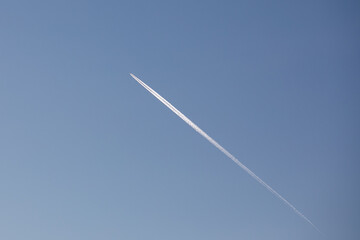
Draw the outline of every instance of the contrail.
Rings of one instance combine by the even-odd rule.
[[[314,227],[317,231],[321,233],[321,231],[306,217],[289,202],[261,179],[253,172],[243,164],[235,157],[206,133],[201,129],[194,123],[171,104],[165,99],[134,75],[130,73],[131,77],[132,77],[147,90],[152,94],[165,105],[177,115],[189,125],[197,132],[201,135],[233,161],[257,181],[273,194],[281,200],[294,211],[298,215]]]

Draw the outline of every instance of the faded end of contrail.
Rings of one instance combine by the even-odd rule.
[[[243,164],[235,157],[218,143],[207,134],[188,118],[177,109],[165,99],[155,91],[147,85],[134,75],[130,73],[131,77],[132,77],[141,85],[160,101],[166,106],[183,120],[197,132],[210,142],[213,145],[239,166],[258,182],[274,195],[285,203],[289,207],[299,216],[315,228],[318,232],[322,234],[322,232],[306,217],[289,202],[272,188],[260,178],[253,172]]]

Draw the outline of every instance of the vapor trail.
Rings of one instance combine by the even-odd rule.
[[[317,231],[322,232],[306,217],[290,203],[266,183],[261,179],[253,172],[243,164],[235,157],[223,147],[213,139],[188,118],[155,91],[147,85],[134,75],[131,73],[129,74],[140,84],[171,110],[189,125],[197,132],[201,135],[233,161],[257,181],[273,194],[281,200],[294,211],[298,215],[314,227]]]

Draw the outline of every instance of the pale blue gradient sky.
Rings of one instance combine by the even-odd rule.
[[[131,78],[129,72],[133,73],[158,92],[221,144],[308,217],[331,239],[360,239],[359,143],[360,101],[360,4],[356,1],[66,1],[3,1],[0,7],[0,239],[125,239],[129,240],[142,239],[256,239],[323,239],[314,229],[179,119]]]

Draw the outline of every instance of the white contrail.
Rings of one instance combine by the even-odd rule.
[[[266,183],[261,179],[253,172],[243,164],[229,152],[213,139],[188,118],[155,91],[144,83],[141,80],[131,73],[129,74],[140,84],[171,110],[182,119],[189,125],[197,132],[205,138],[228,157],[244,170],[252,177],[272,193],[281,200],[288,206],[292,209],[302,218],[310,224],[318,231],[321,233],[319,229],[306,217],[290,203]]]

